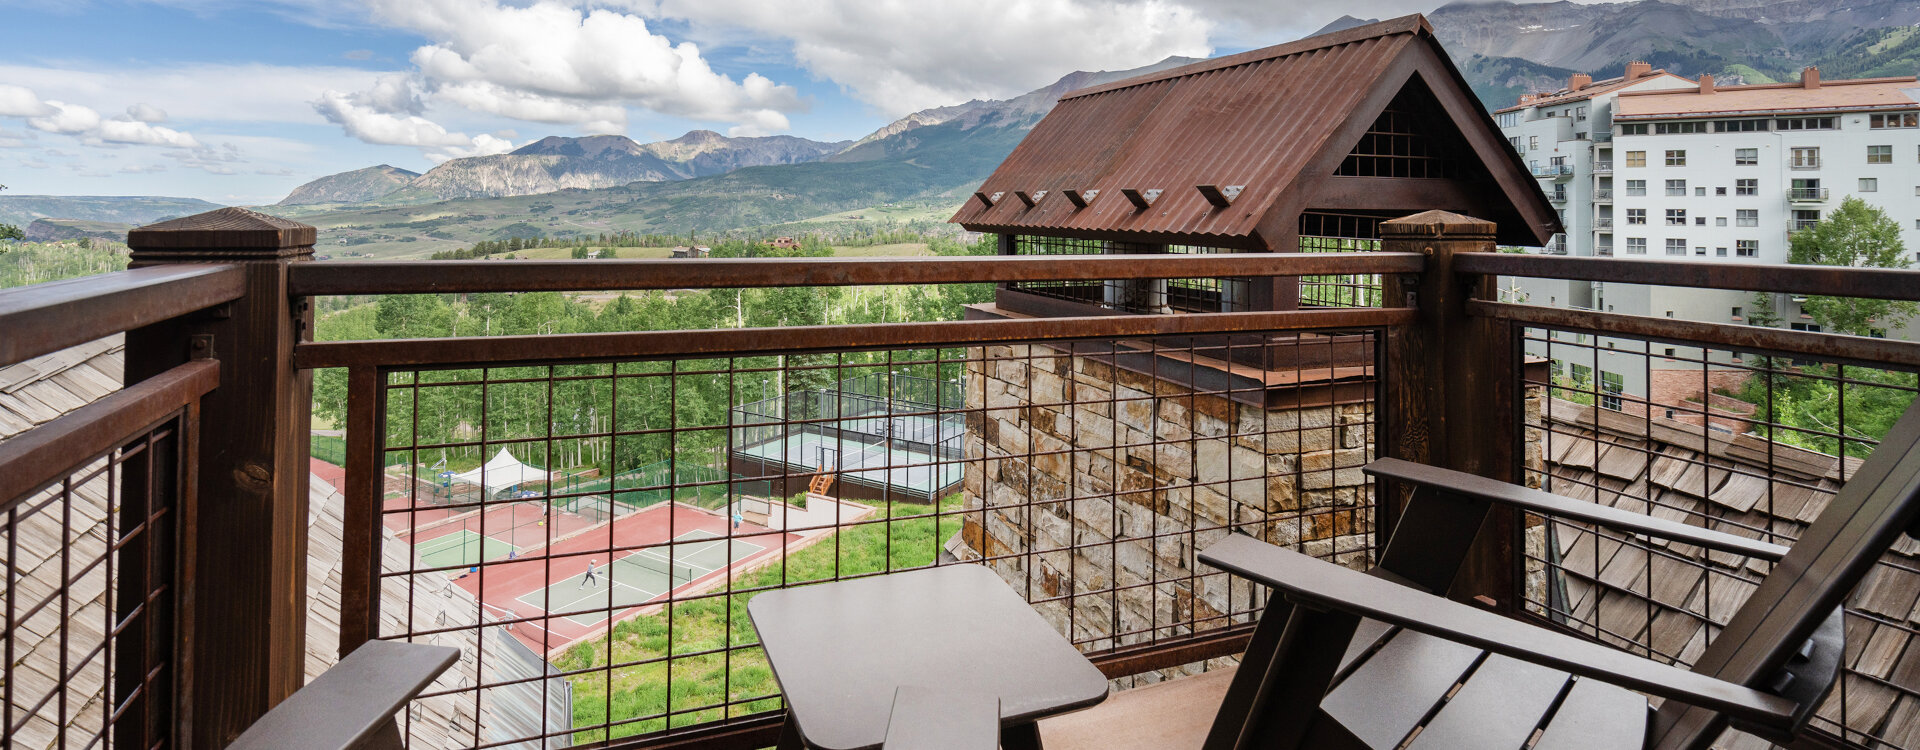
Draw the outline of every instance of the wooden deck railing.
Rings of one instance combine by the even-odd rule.
[[[351,263],[309,262],[313,231],[250,214],[134,232],[135,271],[0,293],[0,367],[116,331],[127,331],[127,391],[0,445],[0,496],[12,537],[20,516],[75,507],[66,480],[104,455],[126,500],[112,550],[96,555],[120,593],[101,650],[112,649],[112,743],[219,745],[235,736],[304,681],[308,506],[306,443],[312,370],[344,367],[349,374],[340,650],[372,640],[454,637],[539,650],[556,671],[501,678],[485,661],[455,666],[422,700],[476,718],[510,690],[570,682],[576,718],[564,726],[541,706],[520,738],[756,747],[772,741],[777,696],[756,676],[751,631],[735,633],[727,615],[757,589],[932,564],[943,552],[980,560],[1025,585],[1030,599],[1113,676],[1171,669],[1236,652],[1263,599],[1188,561],[1205,537],[1239,530],[1364,565],[1379,529],[1391,528],[1399,488],[1343,484],[1370,457],[1391,455],[1515,482],[1586,481],[1553,471],[1565,455],[1541,456],[1542,441],[1626,434],[1612,415],[1636,415],[1654,440],[1663,408],[1645,395],[1549,378],[1541,359],[1574,345],[1590,357],[1615,356],[1599,341],[1640,342],[1642,360],[1666,359],[1664,346],[1713,351],[1695,355],[1702,370],[1735,366],[1731,354],[1830,361],[1842,366],[1920,370],[1920,344],[1497,303],[1498,275],[1787,293],[1917,299],[1914,272],[1544,257],[1492,253],[1492,225],[1454,216],[1385,223],[1381,253],[995,258]],[[976,320],[873,325],[312,343],[308,299],[325,295],[1380,275],[1382,308]],[[889,416],[931,420],[957,414],[968,428],[958,482],[945,486],[939,457],[841,468],[918,477],[963,499],[907,505],[881,482],[868,514],[732,532],[753,493],[755,513],[800,491],[822,457],[752,453],[724,415],[758,399],[763,378],[823,383],[884,372],[963,383],[964,401],[925,404]],[[1554,519],[1499,517],[1485,531],[1452,595],[1630,647],[1667,649],[1594,619],[1607,595],[1658,597],[1552,554],[1533,552],[1541,529],[1576,528]],[[426,454],[548,451],[595,441],[608,450],[725,456],[724,474],[605,477],[604,486],[550,478],[530,484],[544,515],[512,556],[492,557],[486,541],[496,509],[518,530],[512,507],[526,498],[460,495],[422,474]],[[562,607],[546,585],[583,559],[677,551],[676,523],[762,550],[696,569],[698,585]],[[600,522],[639,511],[623,507],[624,492],[728,520],[713,530],[669,518],[665,536],[623,537]],[[576,399],[606,405],[592,420],[503,425],[488,418],[492,403]],[[1819,728],[1845,744],[1920,747],[1847,709]],[[459,555],[426,560],[424,526],[478,523],[472,564]],[[419,747],[490,745],[479,724],[402,726]],[[801,570],[807,546],[881,537],[879,562],[822,556],[824,568]],[[413,621],[415,594],[466,596],[474,603],[471,620]],[[1856,695],[1897,705],[1920,698],[1903,676],[1863,672]],[[676,676],[720,662],[725,688],[691,703],[673,695]],[[720,640],[675,640],[679,619],[719,609]],[[798,433],[833,421],[834,435],[853,434],[841,416],[783,413],[777,424]],[[653,652],[612,645],[611,623],[639,618],[619,634],[664,639]],[[674,403],[668,422],[624,422],[615,412]],[[9,550],[8,648],[23,638]],[[663,697],[645,706],[624,704],[622,685],[640,682]],[[698,392],[724,406],[715,418],[678,405]],[[561,510],[605,538],[560,536]],[[8,668],[8,707],[33,705],[14,693],[30,684]],[[539,567],[539,591],[499,590]],[[911,554],[894,549],[894,533],[916,529]],[[1567,599],[1597,589],[1592,608]]]

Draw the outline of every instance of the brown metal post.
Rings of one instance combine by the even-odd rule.
[[[196,492],[181,517],[192,521],[180,553],[180,640],[174,643],[180,668],[178,717],[180,742],[189,747],[224,747],[267,710],[304,684],[310,373],[293,367],[294,343],[310,336],[311,314],[305,302],[288,297],[288,266],[311,258],[315,228],[234,207],[133,229],[128,238],[133,267],[210,262],[238,264],[245,271],[245,293],[231,304],[128,332],[126,344],[126,382],[138,382],[195,356],[212,356],[220,362],[220,385],[201,402]]]
[[[1426,272],[1417,276],[1385,275],[1385,301],[1389,306],[1406,305],[1416,308],[1421,318],[1415,325],[1389,329],[1384,368],[1381,456],[1400,458],[1510,482],[1515,481],[1519,446],[1517,372],[1520,361],[1508,322],[1467,315],[1466,304],[1470,298],[1492,299],[1493,277],[1454,274],[1454,260],[1465,254],[1494,252],[1495,223],[1447,212],[1431,211],[1380,223],[1384,251],[1417,252],[1427,256]],[[1489,517],[1448,593],[1454,600],[1492,599],[1497,610],[1512,614],[1518,605],[1513,512],[1496,507]],[[1382,533],[1388,533],[1406,499],[1404,488],[1383,486],[1379,502]]]

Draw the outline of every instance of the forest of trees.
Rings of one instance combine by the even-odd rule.
[[[590,466],[617,473],[675,456],[709,456],[727,441],[728,410],[734,405],[787,391],[799,391],[887,368],[929,378],[952,379],[962,372],[957,361],[937,366],[888,364],[935,357],[932,351],[754,358],[733,361],[731,374],[726,360],[626,363],[616,366],[607,364],[489,369],[487,380],[538,379],[530,382],[477,385],[428,385],[481,380],[478,370],[421,373],[422,387],[390,390],[388,445],[413,445],[477,440],[483,432],[488,440],[561,436],[547,456],[547,440],[509,447],[519,459],[547,469]],[[992,284],[871,288],[784,288],[625,293],[605,301],[558,293],[439,295],[391,295],[321,316],[315,327],[319,341],[711,329],[945,320],[958,319],[962,305],[991,300]],[[323,421],[344,425],[347,394],[344,370],[317,371],[313,411]],[[714,256],[826,256],[832,249],[815,240],[786,250],[734,241],[714,247]],[[484,458],[478,448],[427,451],[412,459],[424,464],[468,468]],[[990,240],[971,245],[931,237],[930,248],[941,255],[992,254]],[[671,429],[680,432],[623,436],[616,442],[603,438],[565,439],[566,435]],[[964,355],[957,348],[941,355],[953,361]],[[548,400],[548,375],[558,379]]]

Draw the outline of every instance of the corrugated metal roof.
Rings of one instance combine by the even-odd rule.
[[[1261,237],[1258,230],[1305,180],[1330,176],[1302,172],[1333,147],[1344,155],[1353,145],[1329,140],[1355,117],[1375,118],[1379,108],[1357,112],[1384,85],[1399,85],[1388,73],[1407,69],[1406,54],[1425,44],[1440,52],[1424,17],[1413,15],[1264,49],[1216,59],[1070,93],[1042,120],[979,189],[986,195],[1002,194],[992,206],[971,198],[951,220],[975,231],[1103,236],[1107,238],[1272,249],[1277,238]],[[1467,86],[1441,53],[1411,62],[1429,85]],[[1479,155],[1488,168],[1513,170],[1517,185],[1534,185],[1507,148]],[[1245,186],[1227,208],[1217,208],[1197,190],[1197,185]],[[1163,191],[1148,208],[1138,211],[1121,190]],[[1097,197],[1081,208],[1061,193],[1065,190],[1098,191]],[[1475,108],[1474,119],[1484,120],[1490,143],[1504,144],[1486,115]],[[1542,196],[1534,215],[1554,215]],[[1030,207],[1015,195],[1042,196]],[[1409,206],[1410,212],[1441,206]]]
[[[1884,110],[1910,110],[1920,103],[1920,85],[1913,76],[1886,78],[1822,81],[1814,89],[1795,83],[1716,87],[1712,92],[1703,94],[1697,89],[1655,92],[1626,92],[1617,99],[1615,120],[1632,120],[1725,115]]]

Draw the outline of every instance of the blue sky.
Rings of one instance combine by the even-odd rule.
[[[855,139],[909,112],[979,98],[1005,98],[1045,85],[1074,70],[1125,69],[1175,55],[1206,56],[1294,39],[1345,13],[1382,16],[1423,9],[1420,0],[1021,0],[1010,5],[934,0],[592,0],[0,0],[8,34],[0,55],[0,181],[13,194],[175,195],[231,204],[269,203],[316,176],[384,163],[421,172],[451,157],[501,152],[548,135],[623,134],[643,142],[671,138],[700,127],[734,135],[788,134],[823,140]]]

